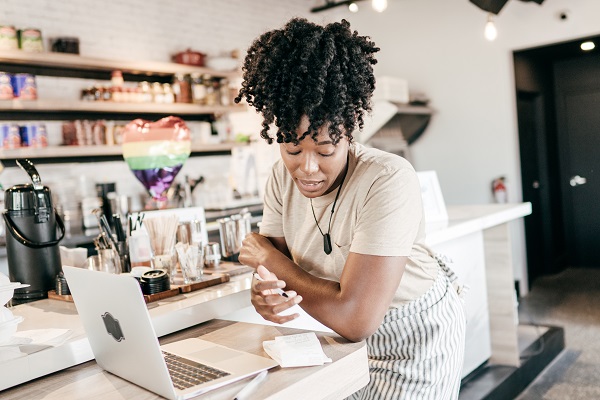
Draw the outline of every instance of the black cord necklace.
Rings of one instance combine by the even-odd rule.
[[[332,247],[330,234],[331,230],[331,225],[333,214],[335,210],[335,206],[339,196],[342,187],[346,176],[348,164],[344,172],[344,176],[336,194],[332,207],[329,222],[328,229],[328,233],[324,234],[320,227],[316,217],[312,202],[312,197],[310,200],[311,207],[314,219],[317,226],[320,232],[323,237],[324,245],[324,251],[328,256],[332,251]]]

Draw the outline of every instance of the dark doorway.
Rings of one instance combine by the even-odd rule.
[[[598,183],[590,185],[592,177],[590,170],[597,168],[586,163],[585,168],[579,165],[579,159],[600,159],[596,154],[600,146],[585,138],[595,135],[598,143],[600,122],[600,83],[596,84],[595,94],[589,92],[593,81],[600,81],[600,58],[597,51],[585,52],[580,49],[581,41],[592,40],[600,47],[600,36],[514,52],[514,58],[523,199],[532,203],[533,213],[525,219],[529,285],[540,276],[557,273],[568,266],[600,266],[600,236],[593,231],[600,225],[600,208],[590,196],[588,188],[594,186],[596,191],[600,190]],[[569,180],[577,175],[587,179],[587,184],[572,187]],[[577,136],[574,144],[579,147],[574,150],[570,137]],[[579,173],[572,173],[573,166],[579,169]],[[589,210],[597,209],[597,216]]]
[[[554,69],[556,93],[555,92],[559,157],[561,167],[560,183],[564,206],[563,211],[566,231],[566,241],[569,257],[569,266],[588,267],[598,266],[600,259],[600,207],[597,202],[600,197],[600,183],[597,179],[600,175],[600,133],[600,54],[592,57],[565,60],[557,62]]]

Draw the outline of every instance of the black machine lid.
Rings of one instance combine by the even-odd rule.
[[[35,223],[47,222],[52,208],[51,198],[49,189],[42,184],[39,174],[32,162],[27,159],[17,159],[16,164],[27,173],[32,183],[24,185],[16,185],[6,190],[5,201],[8,212],[14,211],[33,210],[35,217]]]
[[[51,194],[49,189],[46,185],[40,190],[34,190],[33,185],[31,184],[19,184],[6,189],[5,194],[5,206],[8,211],[16,211],[33,210],[41,206],[44,207],[51,208]],[[42,199],[38,196],[42,194]],[[36,200],[36,192],[38,197]]]

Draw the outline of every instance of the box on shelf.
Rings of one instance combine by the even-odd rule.
[[[383,76],[376,78],[375,90],[373,96],[373,100],[384,100],[397,103],[408,104],[409,102],[409,95],[408,84],[406,80],[394,77],[386,76]]]

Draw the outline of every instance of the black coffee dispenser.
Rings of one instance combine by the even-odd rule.
[[[29,287],[15,290],[13,300],[20,302],[35,300],[47,297],[48,291],[54,288],[56,276],[62,271],[58,243],[64,236],[65,230],[63,222],[53,207],[49,188],[42,185],[40,177],[32,162],[26,159],[22,159],[15,162],[29,175],[32,183],[16,185],[5,191],[6,210],[3,214],[7,230],[6,241],[9,275],[11,281],[29,284]]]

